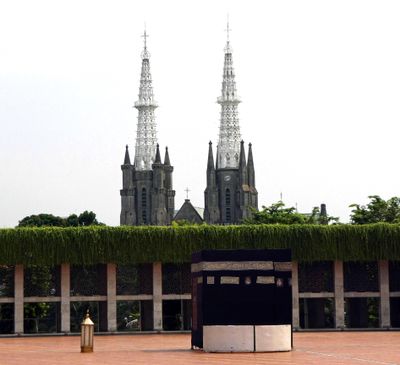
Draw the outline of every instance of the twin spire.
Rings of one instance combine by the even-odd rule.
[[[142,59],[141,75],[138,99],[135,103],[134,106],[138,111],[137,133],[136,137],[135,154],[135,168],[138,170],[151,170],[152,165],[155,161],[157,145],[157,134],[154,110],[158,107],[154,99],[152,80],[149,61],[150,55],[147,48],[147,38],[148,36],[145,29],[143,36],[144,40],[144,47],[141,55]]]
[[[227,35],[227,39],[226,43],[221,94],[217,101],[221,106],[219,136],[216,161],[218,168],[238,168],[240,163],[240,144],[241,138],[238,113],[238,105],[240,101],[237,94],[234,67],[233,68],[232,50],[229,37],[230,33],[229,22],[228,20],[226,29]],[[145,29],[142,36],[144,39],[144,47],[141,55],[142,61],[140,84],[138,98],[134,105],[138,112],[137,132],[136,137],[134,165],[137,170],[152,170],[152,164],[157,161],[157,132],[154,112],[157,107],[157,104],[154,99],[152,80],[150,69],[150,54],[147,48],[147,41],[148,35]]]
[[[237,94],[234,68],[233,65],[232,50],[230,43],[229,34],[230,30],[228,21],[227,26],[227,40],[225,48],[225,53],[222,84],[221,95],[216,101],[221,105],[220,122],[219,137],[217,157],[217,163],[219,168],[239,168],[240,146],[241,137],[239,124],[238,107],[240,100]]]

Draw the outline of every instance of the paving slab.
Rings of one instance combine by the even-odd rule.
[[[94,353],[80,354],[80,337],[72,336],[34,337],[0,338],[0,365],[52,365],[56,364],[81,365],[101,364],[108,365],[120,364],[183,365],[197,364],[218,365],[238,364],[288,365],[292,364],[323,365],[400,365],[400,332],[311,332],[294,334],[294,348],[293,352],[271,353],[208,353],[190,350],[190,334],[161,334],[119,335],[96,336]]]

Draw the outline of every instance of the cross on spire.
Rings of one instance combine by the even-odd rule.
[[[227,28],[225,30],[227,33],[227,42],[228,44],[230,40],[229,39],[230,32],[231,30],[229,26],[229,13],[227,16]]]
[[[188,187],[184,190],[186,193],[186,199],[189,199],[189,196],[188,195],[190,191]]]
[[[144,48],[142,52],[142,59],[149,59],[150,55],[150,54],[147,49],[147,37],[149,37],[146,31],[146,26],[145,24],[144,31],[144,32],[142,36],[140,36],[144,38]]]
[[[142,36],[144,39],[144,49],[147,49],[147,37],[149,37],[146,32],[146,28],[145,26],[144,32]]]

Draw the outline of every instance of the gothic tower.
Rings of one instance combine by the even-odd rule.
[[[128,147],[126,149],[124,162],[121,167],[123,175],[123,187],[120,192],[121,198],[121,206],[120,225],[167,225],[172,222],[174,211],[174,200],[175,192],[172,185],[172,179],[173,167],[170,162],[168,147],[165,151],[164,163],[162,163],[156,133],[156,126],[154,112],[158,105],[154,100],[149,58],[146,41],[147,35],[145,30],[144,35],[144,48],[141,56],[142,62],[140,83],[138,100],[134,105],[138,112],[137,131],[134,164],[131,164]]]
[[[251,208],[258,208],[258,195],[255,185],[255,174],[251,144],[249,144],[248,157],[246,162],[244,143],[241,139],[238,114],[238,106],[240,101],[237,95],[235,76],[233,65],[232,52],[229,39],[229,23],[227,28],[228,36],[226,45],[221,95],[217,100],[221,107],[219,137],[216,155],[216,164],[214,165],[212,142],[209,143],[207,170],[207,186],[205,190],[205,207],[204,218],[207,223],[214,224],[236,224],[251,216]]]

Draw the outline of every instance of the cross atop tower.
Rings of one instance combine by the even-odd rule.
[[[231,29],[229,26],[229,13],[227,16],[227,28],[225,30],[227,33],[227,43],[229,44],[230,39],[229,38],[230,33]]]
[[[225,53],[231,53],[232,51],[230,44],[230,35],[231,29],[229,25],[229,13],[227,16],[227,25],[225,30],[227,34],[227,40],[225,48]]]
[[[146,29],[145,27],[144,32],[142,36],[144,39],[144,49],[147,49],[147,37],[149,37],[147,33],[146,34]]]
[[[189,193],[190,191],[188,187],[184,190],[186,193],[186,198],[188,201],[189,197]]]
[[[146,26],[144,29],[144,32],[142,36],[140,36],[144,38],[144,47],[141,57],[142,55],[142,59],[148,59],[150,58],[150,54],[147,49],[147,37],[149,37],[146,31]]]

